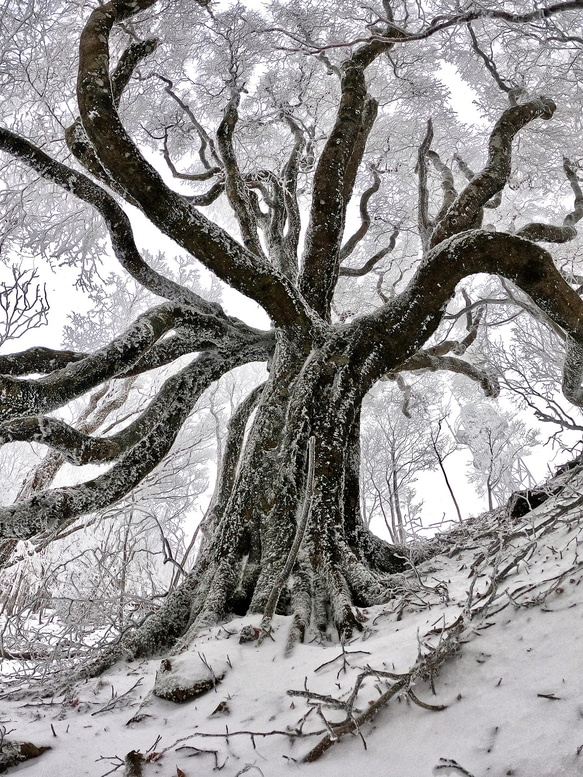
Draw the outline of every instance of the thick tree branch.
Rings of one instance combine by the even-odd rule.
[[[127,377],[134,376],[170,363],[180,357],[198,351],[213,350],[217,345],[210,340],[201,340],[194,331],[190,337],[185,329],[179,334],[171,334],[156,343],[130,368],[121,373],[118,377]],[[257,334],[256,340],[257,344],[263,343],[267,360],[271,357],[275,344],[275,333],[273,329],[267,332]],[[238,337],[234,336],[231,341],[236,342]]]
[[[254,212],[250,202],[248,191],[240,171],[233,145],[233,137],[238,118],[238,106],[241,95],[237,92],[230,100],[225,110],[223,119],[217,131],[217,137],[220,154],[223,161],[225,177],[225,190],[241,231],[243,242],[247,249],[260,258],[265,259],[257,231],[257,223]]]
[[[453,175],[451,169],[442,161],[440,157],[435,151],[428,149],[427,154],[436,169],[441,175],[443,198],[441,207],[435,220],[438,224],[455,201],[457,194],[455,187]]]
[[[91,435],[102,425],[109,415],[119,409],[126,402],[133,380],[125,380],[119,382],[112,396],[106,397],[111,387],[111,383],[106,383],[91,394],[87,405],[77,420],[76,431],[82,435]],[[35,494],[48,488],[65,461],[65,455],[54,448],[46,455],[42,461],[25,479],[14,501],[18,502],[31,497]]]
[[[246,347],[233,349],[230,353],[214,354],[203,354],[180,373],[169,380],[172,390],[167,390],[166,401],[160,403],[159,414],[153,419],[144,435],[110,470],[94,479],[80,485],[59,488],[36,495],[31,498],[10,506],[0,508],[0,537],[22,539],[29,538],[42,531],[52,531],[71,523],[79,516],[115,503],[129,492],[151,472],[169,451],[181,427],[204,390],[222,375],[238,366],[264,357],[263,350],[251,345]]]
[[[567,337],[566,346],[566,355],[563,373],[562,389],[564,395],[570,402],[579,407],[583,407],[583,343],[576,341],[571,337]]]
[[[583,193],[573,164],[568,158],[563,157],[563,167],[572,188],[575,198],[573,211],[566,216],[563,224],[571,226],[583,218]]]
[[[517,236],[535,242],[543,242],[559,244],[571,241],[577,236],[577,230],[570,225],[562,226],[538,222],[532,222],[519,229],[516,233]]]
[[[225,190],[225,183],[222,181],[217,181],[206,193],[195,195],[184,195],[184,199],[191,203],[193,205],[199,207],[207,206],[215,202],[218,198]]]
[[[377,101],[368,95],[364,104],[360,129],[355,139],[353,148],[345,168],[343,180],[343,193],[345,206],[347,207],[352,196],[358,172],[366,147],[367,140],[376,120],[378,111],[378,105]]]
[[[75,465],[80,465],[110,460],[118,457],[122,452],[120,446],[115,441],[108,438],[95,438],[84,434],[59,419],[37,415],[23,418],[17,418],[11,421],[0,424],[0,446],[15,441],[23,441],[40,443],[60,452],[65,460]]]
[[[277,325],[298,327],[305,332],[310,331],[312,325],[303,302],[290,282],[259,258],[244,248],[225,231],[188,205],[181,196],[168,188],[158,173],[146,160],[129,137],[118,116],[111,94],[109,74],[109,36],[113,25],[131,13],[128,5],[111,2],[94,10],[81,34],[77,98],[84,128],[102,164],[134,198],[152,223],[192,254],[224,281],[260,304]]]
[[[475,174],[468,166],[460,155],[458,153],[454,154],[454,159],[457,163],[461,171],[465,176],[467,180],[471,182],[475,178]],[[502,191],[500,191],[484,204],[484,209],[496,209],[501,205],[502,199]]]
[[[481,209],[495,194],[503,189],[511,173],[511,160],[512,140],[521,129],[536,118],[550,119],[556,108],[554,102],[548,98],[541,97],[524,104],[507,109],[496,124],[490,137],[488,161],[485,167],[459,195],[439,224],[435,228],[430,243],[431,248],[455,234],[472,228]]]
[[[49,373],[65,367],[69,364],[80,361],[86,358],[88,354],[79,352],[54,350],[44,347],[36,346],[22,352],[0,355],[0,375],[17,376],[23,376],[34,373]]]
[[[289,267],[288,276],[295,280],[298,271],[297,262],[298,249],[301,229],[301,218],[297,195],[299,165],[302,154],[306,144],[304,134],[298,124],[287,112],[284,117],[292,133],[294,140],[292,150],[283,171],[283,180],[284,198],[287,220],[287,233],[284,238],[284,249]]]
[[[363,390],[367,389],[370,380],[376,380],[384,373],[393,370],[416,353],[436,330],[448,302],[452,297],[459,282],[465,277],[478,273],[490,273],[500,275],[511,281],[524,291],[554,324],[576,343],[583,344],[583,302],[579,296],[564,280],[547,252],[532,242],[507,234],[473,230],[451,238],[433,249],[425,258],[405,291],[374,313],[356,320],[351,326],[354,334],[350,347],[353,356],[353,368],[361,364]]]
[[[100,163],[91,144],[88,139],[79,116],[65,131],[65,137],[68,148],[86,170],[103,183],[122,196],[126,195],[122,188],[118,186],[115,177],[110,176]],[[129,47],[123,52],[118,63],[111,76],[111,85],[114,104],[118,107],[123,93],[139,63],[156,49],[158,43],[154,38],[149,40],[131,43]],[[130,198],[129,201],[133,204],[137,204]]]
[[[267,227],[265,231],[270,259],[290,280],[295,281],[297,274],[297,253],[289,251],[289,245],[286,241],[284,232],[288,215],[288,210],[286,201],[285,178],[283,184],[276,175],[269,176],[270,188],[269,196],[270,216],[267,222]],[[289,200],[289,193],[286,199]]]
[[[454,155],[454,159],[457,163],[461,171],[469,182],[473,181],[475,174],[459,154],[455,153]],[[486,209],[497,209],[500,205],[502,201],[502,190],[482,206]]]
[[[424,251],[428,249],[434,225],[429,216],[429,194],[427,182],[427,162],[428,154],[433,138],[433,127],[432,120],[428,119],[426,134],[418,149],[417,169],[418,177],[418,228],[420,237]]]
[[[210,340],[220,345],[232,341],[232,332],[229,324],[216,317],[199,314],[190,308],[170,303],[166,303],[143,314],[122,334],[105,347],[77,362],[70,363],[65,367],[37,380],[27,380],[0,376],[0,420],[4,421],[21,416],[49,412],[80,396],[97,385],[130,369],[154,343],[170,330],[179,327],[194,327],[202,342]]]
[[[0,445],[15,441],[37,442],[59,451],[67,462],[77,465],[115,460],[142,439],[164,411],[166,405],[174,401],[175,384],[177,380],[175,376],[166,380],[146,409],[137,419],[117,433],[108,437],[97,438],[89,435],[96,427],[94,423],[90,426],[83,424],[80,429],[75,429],[60,419],[38,415],[16,419],[0,424]],[[254,351],[256,358],[260,353],[263,344],[263,358],[268,359],[272,352],[267,341],[262,344],[258,343]]]
[[[335,123],[322,152],[316,168],[309,224],[307,230],[302,268],[299,280],[299,289],[312,307],[324,318],[328,318],[334,289],[337,283],[341,242],[345,224],[346,210],[356,174],[368,136],[376,115],[377,104],[367,96],[365,77],[365,67],[390,46],[371,44],[360,48],[343,64],[342,93]]]

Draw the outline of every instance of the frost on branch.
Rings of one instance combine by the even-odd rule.
[[[156,523],[170,582],[128,627],[127,605],[115,617],[117,640],[80,670],[86,678],[121,658],[186,648],[203,628],[235,616],[260,615],[264,644],[278,613],[292,615],[288,646],[310,637],[348,639],[363,629],[359,609],[393,599],[411,554],[402,508],[417,515],[413,478],[398,483],[399,463],[368,462],[370,476],[391,473],[391,487],[364,488],[362,450],[390,458],[390,442],[367,446],[361,408],[368,394],[387,377],[403,392],[403,417],[414,415],[415,384],[429,397],[433,372],[454,375],[459,385],[477,384],[492,403],[505,383],[488,359],[491,339],[518,315],[552,326],[566,343],[562,393],[581,406],[583,305],[564,255],[553,256],[536,242],[575,244],[583,203],[576,164],[565,159],[559,181],[548,148],[577,160],[572,124],[560,111],[569,96],[550,90],[553,82],[570,89],[571,50],[553,56],[579,4],[560,3],[523,14],[475,7],[458,13],[444,7],[428,20],[423,9],[388,3],[362,8],[340,2],[308,8],[280,4],[257,10],[193,5],[186,32],[181,4],[114,1],[96,5],[85,19],[72,22],[59,40],[60,18],[41,8],[35,18],[60,66],[46,72],[47,91],[33,93],[30,66],[2,53],[19,74],[8,89],[0,146],[14,202],[29,184],[47,197],[38,207],[39,233],[78,200],[99,219],[109,239],[88,251],[95,265],[101,252],[148,293],[148,306],[132,322],[116,314],[100,328],[101,347],[89,341],[77,350],[38,347],[0,357],[0,439],[4,452],[17,443],[48,449],[47,457],[0,514],[6,561],[20,539],[41,548],[126,508]],[[226,391],[226,376],[250,364],[255,377],[210,411],[219,459],[214,495],[197,529],[189,509],[179,516],[189,540],[172,545],[157,501],[129,509],[138,488],[161,477],[206,390]],[[485,116],[476,127],[456,121],[436,65],[444,62],[473,84]],[[425,402],[428,456],[415,458],[417,468],[439,465],[455,502],[444,463],[445,402]],[[93,423],[76,404],[110,383],[124,381],[108,425]],[[227,286],[264,311],[260,327],[233,314],[235,304]],[[374,534],[366,520],[376,499],[392,533],[391,543]],[[560,226],[559,206],[553,207],[565,172],[575,203]],[[165,262],[155,262],[141,246],[155,237],[153,229],[165,236]],[[548,96],[515,90],[533,71],[548,88]],[[24,36],[22,51],[36,50],[28,28],[6,13],[13,36]],[[29,328],[46,313],[42,295],[20,305],[30,311]],[[501,277],[503,296],[490,295],[476,275]],[[180,263],[195,263],[202,282],[195,283]],[[534,169],[526,151],[535,147],[541,170]],[[485,207],[496,223],[481,230]],[[475,460],[484,471],[484,453],[475,446]],[[542,204],[532,217],[533,187]],[[127,550],[135,523],[126,524]]]

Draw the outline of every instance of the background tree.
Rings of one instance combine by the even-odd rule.
[[[416,494],[415,485],[418,475],[424,471],[435,470],[439,465],[433,444],[434,437],[440,437],[434,430],[430,412],[419,395],[422,389],[417,385],[415,394],[402,383],[405,394],[396,386],[381,384],[371,391],[364,406],[361,427],[361,511],[366,526],[371,527],[372,522],[380,519],[385,526],[393,543],[404,545],[408,539],[417,535],[421,527],[420,516],[421,503],[414,501]],[[438,445],[439,440],[435,439],[436,446],[440,451],[443,447]]]
[[[2,441],[32,441],[49,447],[74,465],[97,464],[99,472],[72,484],[50,487],[0,508],[0,534],[22,540],[69,530],[82,516],[120,504],[165,461],[201,395],[224,375],[248,363],[268,365],[269,376],[233,411],[198,561],[149,619],[90,667],[95,672],[119,658],[187,643],[201,626],[234,613],[265,612],[268,621],[275,602],[294,617],[289,642],[302,638],[310,625],[325,631],[331,623],[344,638],[360,625],[353,607],[386,600],[405,558],[365,528],[359,509],[359,431],[362,400],[382,377],[415,371],[450,370],[480,384],[489,397],[500,390],[492,369],[470,357],[490,301],[457,287],[480,272],[507,279],[506,298],[563,334],[562,392],[575,406],[583,403],[583,303],[558,249],[555,260],[539,243],[572,245],[583,204],[577,173],[579,113],[562,107],[576,104],[581,40],[570,33],[583,8],[578,0],[509,9],[503,2],[461,10],[445,2],[303,3],[300,8],[276,1],[257,13],[239,5],[215,7],[206,0],[166,4],[152,0],[115,0],[100,6],[79,3],[11,3],[2,7],[1,83],[4,97],[0,148],[5,154],[6,251],[77,268],[79,289],[98,284],[108,240],[119,265],[156,299],[122,332],[95,350],[33,349],[0,358],[0,412]],[[61,409],[105,383],[149,374],[168,364],[172,370],[121,427],[102,433],[71,424]],[[172,241],[166,253],[190,255],[218,279],[260,306],[270,321],[263,329],[228,314],[218,298],[148,260],[135,235],[148,242],[152,226]],[[472,84],[483,121],[472,128],[455,119],[442,73],[458,73]]]
[[[534,480],[524,460],[536,443],[536,431],[527,428],[524,422],[511,416],[508,412],[502,412],[485,403],[463,405],[456,424],[456,438],[470,449],[472,457],[473,472],[470,476],[470,481],[477,483],[479,493],[485,494],[489,510],[506,502],[514,491],[534,486]]]

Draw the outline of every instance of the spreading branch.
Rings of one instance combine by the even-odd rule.
[[[445,305],[454,295],[456,286],[463,278],[476,273],[484,272],[503,276],[523,290],[545,314],[576,343],[583,343],[583,301],[562,277],[548,252],[531,242],[512,235],[475,230],[451,238],[429,252],[406,289],[398,296],[375,312],[356,320],[352,325],[359,333],[353,346],[358,354],[360,346],[368,357],[366,374],[375,380],[414,355],[434,332],[442,318]],[[372,352],[379,355],[375,359],[371,359],[371,338],[376,344]],[[368,377],[363,382],[363,389],[369,385]]]
[[[67,403],[103,382],[124,373],[135,364],[152,345],[170,330],[182,326],[194,329],[201,342],[210,341],[219,344],[230,342],[231,328],[219,318],[200,314],[187,307],[170,303],[166,303],[143,314],[122,334],[106,346],[80,360],[36,380],[25,380],[0,375],[0,420],[8,420],[19,416],[49,412]]]
[[[36,346],[22,352],[0,355],[0,375],[23,376],[35,373],[49,373],[65,367],[69,364],[83,360],[87,357],[86,353],[56,350],[40,346]]]
[[[95,208],[103,218],[108,229],[116,257],[124,269],[141,285],[153,293],[168,299],[188,304],[205,313],[222,313],[221,307],[214,303],[210,303],[190,290],[170,280],[154,270],[142,259],[135,242],[129,218],[114,199],[103,189],[86,176],[53,159],[29,141],[10,131],[0,127],[0,149],[16,157],[38,173],[46,180],[56,184]]]
[[[516,134],[535,118],[551,119],[557,106],[549,98],[541,97],[524,104],[507,109],[496,124],[490,137],[488,159],[484,168],[459,195],[435,229],[429,246],[433,247],[453,235],[474,227],[481,210],[490,199],[505,187],[511,172],[511,160],[512,142]]]
[[[500,392],[499,382],[496,376],[466,361],[454,356],[443,356],[433,355],[425,350],[421,350],[408,359],[399,366],[399,371],[415,371],[419,370],[442,371],[447,371],[464,375],[479,384],[487,397],[497,397]]]
[[[441,178],[443,197],[442,205],[435,220],[438,224],[455,201],[457,194],[455,187],[453,175],[451,170],[441,159],[439,155],[434,151],[428,148],[427,155],[432,162],[437,171],[441,174]]]
[[[386,33],[376,29],[372,36],[360,37],[345,41],[319,45],[311,41],[293,34],[283,28],[271,28],[271,32],[284,34],[296,43],[302,50],[314,55],[319,55],[327,50],[349,48],[360,45],[407,43],[428,39],[445,30],[481,19],[499,20],[512,25],[521,25],[539,21],[544,21],[558,15],[583,8],[583,0],[568,0],[567,2],[557,3],[522,14],[488,8],[473,8],[468,11],[446,17],[442,15],[437,16],[417,32],[407,32],[388,18],[382,21],[390,28]],[[559,38],[562,42],[566,39],[581,42],[577,36],[565,36],[561,34]]]
[[[7,538],[28,539],[41,532],[53,531],[71,523],[83,514],[106,507],[118,501],[132,490],[159,464],[169,451],[179,431],[198,399],[206,388],[227,372],[250,361],[264,358],[264,353],[252,345],[221,354],[202,354],[190,365],[166,382],[164,401],[159,401],[157,410],[138,442],[105,473],[94,479],[78,485],[58,488],[44,492],[12,505],[0,508],[0,536]]]
[[[529,223],[515,233],[519,236],[537,242],[562,243],[572,241],[577,235],[577,231],[574,226],[583,216],[583,194],[573,164],[565,157],[563,163],[563,168],[573,191],[575,199],[573,210],[564,219],[562,226],[536,222]]]
[[[220,278],[262,306],[277,325],[295,326],[306,332],[311,330],[311,322],[304,303],[291,283],[260,258],[244,248],[223,229],[211,222],[166,185],[161,177],[135,146],[121,122],[112,98],[109,71],[109,37],[114,24],[136,13],[143,7],[141,1],[134,5],[117,2],[110,2],[93,10],[81,35],[77,97],[83,126],[103,167],[116,177],[119,183],[138,203],[141,209],[154,225],[197,258]]]
[[[467,26],[474,52],[480,57],[499,88],[508,95],[512,105],[512,96],[514,91],[514,88],[508,85],[501,76],[492,57],[486,54],[479,45],[475,32],[471,24],[468,21]]]

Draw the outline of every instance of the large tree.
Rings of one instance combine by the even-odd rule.
[[[382,378],[396,380],[407,396],[406,371],[449,369],[479,383],[490,396],[499,390],[495,377],[470,357],[487,301],[455,294],[461,281],[481,272],[506,279],[509,301],[559,331],[565,344],[563,391],[571,403],[583,404],[583,305],[576,283],[540,244],[573,242],[583,206],[575,162],[555,156],[577,154],[578,112],[560,103],[575,100],[582,39],[570,32],[581,21],[583,2],[468,4],[399,0],[370,3],[274,2],[258,11],[199,0],[112,0],[107,3],[14,2],[1,5],[3,108],[0,148],[5,156],[5,251],[56,258],[79,267],[84,285],[105,248],[104,228],[120,266],[160,301],[109,342],[90,353],[36,348],[0,357],[0,435],[2,442],[33,441],[52,448],[60,462],[110,464],[95,477],[79,484],[31,491],[0,511],[0,536],[10,542],[56,531],[125,497],[164,460],[202,392],[228,372],[249,362],[268,365],[268,378],[233,412],[201,549],[191,571],[143,626],[125,636],[100,667],[122,655],[138,655],[187,642],[200,626],[234,613],[263,612],[266,631],[275,607],[294,616],[290,640],[302,639],[308,628],[334,626],[345,637],[359,626],[357,608],[390,598],[393,575],[405,567],[403,553],[370,533],[359,514],[359,438],[361,405],[366,394]],[[86,424],[70,425],[56,411],[111,380],[139,375],[176,362],[177,368],[129,424],[114,434],[95,436]],[[135,235],[146,220],[219,279],[263,308],[272,325],[264,330],[227,314],[221,305],[148,263]],[[449,72],[470,81],[483,118],[472,126],[455,118],[443,80]],[[511,165],[511,152],[521,138],[518,170]],[[73,88],[74,51],[79,50],[76,92]],[[509,186],[506,210],[497,206]],[[482,227],[485,212],[498,223]],[[479,163],[479,140],[488,158]],[[540,187],[538,203],[529,190]]]

